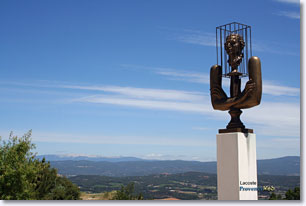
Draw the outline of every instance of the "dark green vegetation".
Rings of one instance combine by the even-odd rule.
[[[294,190],[289,189],[285,194],[285,198],[281,198],[283,197],[279,194],[277,195],[273,192],[270,196],[269,200],[300,200],[300,187],[295,187]]]
[[[261,196],[262,199],[269,199],[270,195],[273,193],[277,194],[276,195],[276,196],[280,196],[281,198],[285,198],[286,194],[286,192],[296,187],[300,187],[300,176],[288,176],[270,175],[260,175],[259,174],[258,179],[259,186],[272,186],[276,189],[273,191],[259,191],[258,195]]]
[[[282,196],[280,194],[276,195],[273,191],[272,194],[270,196],[269,200],[282,200]]]
[[[285,193],[285,199],[288,200],[300,200],[300,187],[295,187],[293,191],[290,189]]]
[[[71,181],[80,186],[81,191],[92,193],[96,193],[107,192],[120,189],[122,185],[127,185],[131,182],[134,182],[136,195],[137,194],[141,193],[145,199],[161,199],[171,197],[188,200],[205,199],[217,199],[217,194],[216,189],[217,179],[216,174],[203,173],[197,172],[186,172],[188,173],[172,174],[163,174],[143,176],[113,177],[90,175],[82,175],[69,178]],[[271,186],[275,187],[274,193],[278,194],[284,197],[287,190],[298,187],[300,183],[300,176],[288,176],[266,175],[258,175],[258,181],[259,187],[266,186]],[[259,199],[268,199],[273,191],[259,191]]]
[[[67,160],[65,161],[51,161],[51,166],[58,169],[59,173],[69,177],[75,175],[98,175],[118,177],[123,176],[139,176],[155,174],[168,173],[174,174],[177,173],[182,173],[194,171],[195,172],[216,173],[216,162],[209,162],[187,161],[178,160],[168,161],[145,161],[145,160],[113,162],[105,161],[95,161],[81,160],[77,161]],[[287,157],[264,160],[258,160],[258,174],[277,175],[295,175],[299,176],[300,172],[300,158],[295,156],[293,157]]]
[[[167,174],[163,174],[144,176],[117,177],[95,176],[79,176],[71,177],[70,180],[81,187],[81,191],[85,191],[91,193],[97,193],[111,191],[116,190],[120,190],[122,185],[127,185],[131,182],[134,182],[135,186],[135,192],[143,195],[144,199],[160,199],[170,197],[174,197],[180,199],[197,199],[205,197],[205,199],[216,199],[216,174],[209,174],[194,172],[187,172],[189,173],[173,174],[171,175]]]
[[[133,181],[126,186],[121,186],[121,189],[115,192],[115,194],[112,200],[143,200],[143,197],[141,193],[137,194],[135,194],[134,189],[135,191],[135,186],[134,188],[135,183]]]
[[[71,199],[69,200],[79,199],[80,192],[77,186],[72,183],[67,178],[59,176],[56,169],[50,167],[50,163],[43,160],[36,159],[34,154],[30,151],[36,146],[30,142],[31,130],[26,134],[20,138],[11,134],[8,142],[2,141],[0,139],[0,199],[5,200],[58,200]]]

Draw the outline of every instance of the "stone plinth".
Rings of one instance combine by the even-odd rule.
[[[218,196],[218,200],[258,200],[257,181],[257,173],[256,150],[256,135],[251,133],[233,132],[235,133],[227,133],[217,134],[217,178]]]

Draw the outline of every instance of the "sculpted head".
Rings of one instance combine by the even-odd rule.
[[[238,34],[231,34],[227,36],[225,44],[225,49],[227,53],[229,56],[228,62],[234,71],[235,71],[242,61],[243,57],[243,53],[242,52],[245,45],[245,43],[242,37]]]

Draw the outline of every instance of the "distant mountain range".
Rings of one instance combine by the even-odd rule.
[[[133,157],[120,157],[116,158],[98,157],[90,157],[82,156],[74,157],[51,155],[44,155],[45,159],[50,162],[52,167],[57,168],[59,173],[67,176],[82,175],[99,175],[116,177],[125,176],[140,176],[165,173],[174,174],[188,172],[195,172],[216,173],[216,162],[182,161],[184,160],[145,160]],[[300,175],[300,156],[288,156],[279,158],[260,160],[257,161],[258,174],[298,176]],[[37,156],[42,160],[43,156]]]
[[[55,155],[49,154],[51,155],[40,155],[36,157],[40,159],[46,158],[45,159],[48,161],[64,161],[68,160],[79,161],[84,160],[98,162],[104,161],[109,162],[117,162],[136,161],[145,161],[144,159],[133,157],[108,157],[90,156],[84,156],[66,155]]]

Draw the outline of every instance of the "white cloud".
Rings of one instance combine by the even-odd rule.
[[[157,74],[165,76],[171,77],[170,80],[177,80],[196,83],[205,84],[209,84],[209,75],[205,73],[199,73],[183,71],[178,71],[166,69],[163,70],[159,68],[156,72]],[[280,85],[278,84],[274,84],[270,81],[265,81],[264,79],[263,84],[263,93],[266,94],[276,96],[298,96],[300,92],[300,89],[298,88]],[[226,88],[230,86],[229,81],[225,81],[228,79],[223,79],[223,84]],[[247,80],[248,79],[244,78],[242,83],[245,84]]]
[[[263,101],[260,105],[249,110],[243,110],[242,119],[246,121],[246,126],[251,125],[257,125],[256,127],[260,134],[264,134],[272,136],[299,136],[300,118],[300,108],[298,103],[285,103],[269,102]],[[205,96],[188,100],[174,100],[152,99],[154,100],[146,99],[136,99],[124,96],[104,95],[97,95],[95,96],[91,96],[85,97],[76,101],[101,104],[107,104],[130,107],[148,109],[174,111],[185,112],[203,115],[209,118],[212,118],[220,120],[228,119],[229,117],[227,113],[213,110],[210,102],[210,98]]]
[[[26,89],[26,87],[54,88],[63,89],[71,89],[89,91],[97,91],[120,94],[135,98],[144,99],[183,100],[200,100],[207,99],[209,91],[205,92],[186,91],[180,90],[169,90],[161,89],[141,88],[130,87],[114,86],[99,86],[91,85],[87,86],[79,85],[63,84],[59,83],[55,84],[50,83],[44,84],[37,84],[33,83],[29,84],[24,83],[4,82],[0,82],[0,83],[10,85],[23,86],[23,89],[11,89],[7,91],[16,92],[29,92],[34,94],[57,95],[76,96],[76,94],[62,91],[36,90],[30,89]],[[183,81],[187,82],[203,84],[210,84],[210,79],[209,74],[200,72],[195,72],[165,68],[155,67],[145,68],[152,70],[156,74],[168,77],[169,80]],[[299,96],[300,92],[300,88],[292,87],[278,84],[268,80],[263,80],[263,93],[268,95],[279,96]],[[222,86],[229,88],[230,83],[228,78],[223,78]],[[242,78],[242,85],[245,85],[247,78]],[[15,101],[21,101],[19,98]],[[134,66],[140,68],[142,66]],[[77,94],[79,96],[82,94]]]
[[[87,90],[99,91],[115,93],[135,98],[146,99],[153,99],[174,100],[202,100],[203,98],[203,93],[199,92],[193,92],[177,90],[165,90],[161,89],[141,88],[130,87],[110,86],[87,86],[67,85],[62,85],[59,87],[64,88],[74,89]]]
[[[190,72],[190,70],[186,71],[186,69],[184,70],[179,70],[170,68],[156,67],[152,67],[136,65],[124,64],[123,63],[122,67],[127,68],[133,70],[133,69],[142,70],[147,70],[156,74],[164,76],[170,77],[171,80],[179,80],[196,83],[202,83],[209,84],[210,79],[208,74],[204,73],[194,72]]]
[[[74,99],[74,101],[81,102],[101,104],[108,104],[127,107],[158,110],[175,111],[205,115],[206,117],[221,120],[230,118],[226,112],[214,111],[211,106],[210,97],[207,93],[196,92],[180,90],[169,90],[145,88],[124,87],[114,86],[88,86],[66,85],[62,85],[57,88],[97,91],[95,95],[86,96]],[[300,108],[298,103],[289,103],[269,102],[263,101],[260,105],[249,110],[243,110],[243,114],[241,118],[245,121],[247,125],[257,125],[255,130],[262,134],[273,136],[299,136],[300,118]],[[264,85],[263,92],[266,94],[274,95],[299,96],[299,88],[276,85],[270,82]],[[192,73],[173,71],[163,73],[159,68],[158,73],[164,75],[170,75],[191,81],[194,79],[198,83],[209,83],[206,81],[199,81],[197,76],[207,78],[205,74],[199,75]]]
[[[86,97],[76,100],[77,101],[93,103],[111,104],[116,105],[135,107],[141,108],[152,109],[175,111],[190,112],[206,114],[212,111],[211,105],[209,104],[208,106],[208,98],[204,101],[196,101],[190,102],[175,101],[149,100],[135,99],[123,97],[109,96],[102,96],[98,95],[96,96],[92,96]],[[203,96],[203,100],[206,98],[204,97]]]
[[[300,105],[296,103],[287,103],[267,102],[263,102],[258,106],[250,109],[244,110],[242,115],[241,119],[246,122],[246,126],[251,125],[255,125],[256,131],[261,134],[269,136],[277,136],[300,137]]]
[[[198,156],[179,155],[173,155],[157,153],[152,153],[142,156],[143,159],[152,160],[179,160],[196,161],[215,161],[215,157],[214,159],[207,157],[205,159]]]
[[[176,37],[174,39],[180,42],[198,45],[203,46],[211,46],[216,47],[216,38],[215,33],[204,32],[193,30],[181,30],[179,34],[178,33],[172,34]],[[288,50],[288,48],[279,48],[284,45],[282,44],[274,43],[272,44],[269,42],[260,43],[256,41],[252,41],[252,49],[256,51],[284,55],[292,55],[296,56],[300,54],[299,53]],[[290,18],[299,19],[301,15],[297,12],[291,12],[281,11],[277,13],[274,13],[281,16],[285,16]]]
[[[156,73],[160,75],[172,77],[171,79],[174,80],[179,80],[196,83],[200,83],[209,84],[210,78],[209,80],[209,75],[204,73],[186,72],[182,71],[180,72],[172,70],[164,70],[160,69],[159,72],[157,69]]]
[[[131,107],[143,109],[155,110],[174,111],[194,114],[203,115],[208,119],[215,119],[220,121],[229,120],[229,116],[226,112],[216,111],[212,108],[209,94],[207,93],[179,90],[169,90],[145,88],[124,87],[114,86],[89,86],[67,85],[53,87],[57,89],[66,89],[83,90],[82,98],[75,98],[69,103],[78,102],[101,104],[106,104],[118,106]],[[272,136],[292,136],[296,137],[300,135],[300,107],[299,103],[273,102],[262,101],[260,105],[251,109],[243,110],[242,121],[246,123],[246,126],[253,125],[260,134]],[[263,87],[266,94],[291,96],[298,95],[299,89],[283,86],[274,85],[269,82],[268,87]],[[53,135],[51,136],[46,136],[46,139],[56,139],[59,141],[68,140],[73,142],[78,141],[90,141],[83,136],[79,138],[73,135],[70,138],[69,135],[64,137]],[[98,136],[91,142],[100,141],[104,143],[122,143],[122,138]],[[95,95],[86,95],[86,90],[97,91]],[[141,144],[146,142],[141,136],[137,139],[133,138]],[[187,78],[193,78],[193,75],[186,74]],[[164,144],[173,144],[172,139],[169,143],[163,141]],[[153,141],[152,144],[157,144],[158,142]],[[179,75],[184,77],[185,73]],[[181,144],[186,144],[182,142]]]
[[[296,49],[298,48],[292,48],[292,45],[286,45],[289,48],[286,48],[285,48],[280,44],[276,42],[272,42],[270,41],[269,43],[256,40],[254,40],[254,41],[252,44],[252,49],[258,52],[263,52],[275,54],[284,55],[299,56],[299,50]],[[296,50],[298,52],[293,52],[292,49]]]
[[[98,157],[102,157],[104,156],[96,155],[91,155],[83,153],[67,153],[63,154],[58,154],[59,157],[81,157],[79,156],[85,157],[89,157],[94,158]],[[111,158],[113,157],[109,157],[107,158]]]
[[[183,30],[185,31],[183,34],[179,35],[176,36],[176,40],[187,43],[199,45],[206,46],[216,46],[216,43],[215,34],[206,32],[195,31],[191,30]]]
[[[33,130],[32,137],[31,137],[33,142],[46,142],[69,143],[75,143],[98,144],[112,144],[135,145],[153,145],[176,146],[197,146],[210,147],[214,145],[215,141],[210,141],[206,139],[198,140],[199,139],[184,138],[173,136],[152,136],[128,135],[122,136],[98,134],[80,134],[66,133],[44,132],[36,130]],[[3,140],[6,140],[10,131],[0,131],[0,136],[3,137]],[[16,131],[13,135],[22,136],[28,131]]]
[[[275,0],[275,1],[283,3],[287,3],[292,4],[300,5],[300,0]]]
[[[279,85],[267,82],[263,81],[263,92],[264,94],[268,94],[276,96],[282,96],[280,95],[289,96],[298,96],[300,94],[300,90],[299,88],[284,86]]]
[[[280,11],[276,13],[275,14],[277,15],[287,17],[293,19],[300,19],[300,14],[299,12],[287,11]]]
[[[203,84],[209,84],[210,82],[210,78],[208,73],[200,72],[195,72],[183,70],[178,70],[170,68],[154,67],[148,67],[136,65],[124,65],[124,67],[127,67],[131,69],[135,68],[140,69],[146,69],[152,71],[156,74],[167,77],[167,79],[172,80]],[[293,87],[282,85],[279,84],[269,80],[263,80],[263,93],[268,95],[279,96],[299,96],[300,92],[300,88]],[[223,78],[222,86],[229,88],[230,86],[230,82],[228,78]],[[243,86],[247,82],[248,78],[243,78],[242,80],[242,84]],[[265,48],[260,48],[263,49]]]

